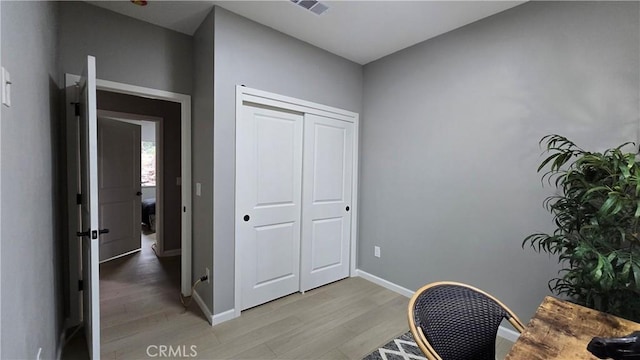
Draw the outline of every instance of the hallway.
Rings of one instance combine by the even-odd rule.
[[[179,340],[176,326],[171,326],[172,331],[162,331],[168,321],[174,324],[185,322],[185,327],[212,329],[194,302],[186,313],[180,301],[180,256],[161,258],[156,257],[152,249],[156,234],[142,235],[142,252],[105,263],[100,265],[101,321],[101,354],[104,359],[112,359],[130,351],[139,350],[142,344],[168,344]]]
[[[130,357],[132,351],[136,357],[144,356],[147,346],[154,345],[178,343],[189,334],[204,334],[212,329],[194,301],[186,312],[180,301],[180,256],[157,258],[151,246],[155,241],[155,233],[142,235],[142,248],[140,252],[107,262],[100,265],[101,347],[101,355],[103,359]],[[84,335],[78,333],[69,343],[63,354],[63,358],[70,359],[88,358]],[[168,322],[173,326],[167,327]]]

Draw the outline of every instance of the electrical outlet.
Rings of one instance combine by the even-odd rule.
[[[210,283],[210,272],[209,268],[205,268],[205,274],[207,278],[206,282],[209,283]]]
[[[9,72],[3,67],[1,69],[1,84],[2,100],[2,104],[8,107],[11,107],[11,87],[12,83],[11,81]]]
[[[374,256],[378,258],[382,257],[381,256],[380,247],[378,246],[374,246]]]

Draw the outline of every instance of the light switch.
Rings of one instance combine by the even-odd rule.
[[[1,80],[2,104],[8,107],[12,106],[11,105],[11,86],[12,82],[11,81],[9,72],[3,67],[1,69]]]
[[[196,183],[196,194],[197,196],[201,196],[201,183]]]

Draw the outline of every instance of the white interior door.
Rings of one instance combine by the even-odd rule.
[[[141,160],[141,126],[111,119],[98,118],[98,172],[100,227],[109,229],[109,233],[100,236],[100,261],[102,262],[140,249],[141,245]]]
[[[353,173],[353,146],[354,136],[352,123],[305,113],[303,195],[301,269],[301,291],[306,291],[349,276],[350,252],[352,181]]]
[[[100,359],[100,323],[99,294],[99,238],[102,231],[99,226],[98,185],[97,136],[96,76],[95,57],[88,56],[87,65],[82,74],[79,86],[80,92],[79,96],[80,110],[79,120],[80,136],[80,175],[82,200],[81,207],[81,221],[83,234],[79,234],[82,238],[83,307],[83,315],[85,334],[91,359]]]
[[[236,238],[240,251],[240,263],[241,308],[246,309],[295,292],[299,290],[302,156],[303,117],[298,114],[244,105],[237,125],[236,184]]]

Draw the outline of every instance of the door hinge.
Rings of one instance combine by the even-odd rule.
[[[79,291],[83,291],[84,290],[83,281],[84,280],[78,280],[78,289]]]
[[[80,116],[80,103],[78,102],[73,102],[71,103],[74,107],[74,112],[75,116]]]
[[[81,205],[82,203],[82,194],[77,194],[76,197],[76,203],[77,205]]]

